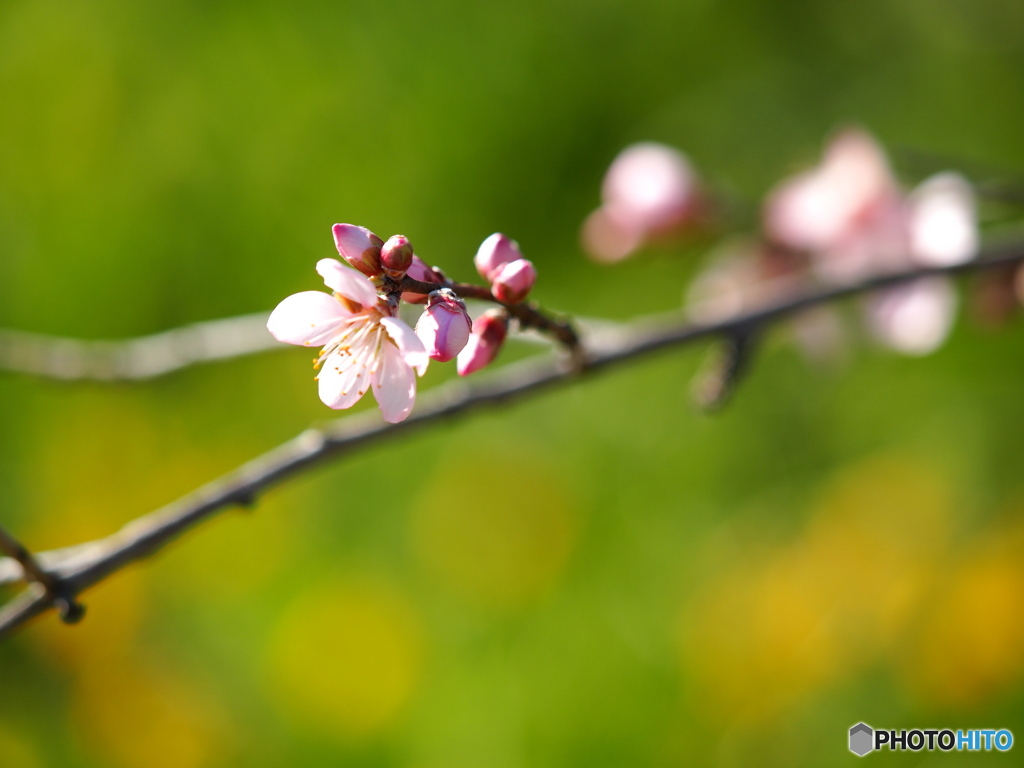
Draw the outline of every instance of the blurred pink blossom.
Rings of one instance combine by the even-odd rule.
[[[974,193],[967,181],[955,173],[942,173],[927,179],[907,196],[899,187],[880,145],[865,131],[850,129],[838,133],[827,145],[823,160],[817,167],[782,182],[769,194],[765,207],[765,232],[771,241],[783,247],[808,254],[815,274],[827,283],[842,284],[917,266],[945,266],[973,259],[978,246]],[[938,347],[951,327],[956,305],[954,290],[939,277],[921,283],[879,291],[865,300],[868,323],[880,340],[896,350],[921,355]]]
[[[581,232],[582,246],[595,260],[607,262],[619,261],[652,240],[677,233],[693,221],[700,207],[700,195],[698,178],[686,156],[674,148],[654,142],[643,142],[626,147],[615,159],[606,174],[602,186],[602,205],[587,218]]]
[[[469,339],[472,326],[472,322],[467,312],[465,304],[454,292],[446,288],[442,288],[429,294],[427,305],[414,330],[425,347],[430,358],[443,362],[453,359],[466,345]]]
[[[928,178],[912,191],[908,198],[907,209],[909,248],[912,259],[923,265],[944,266],[967,262],[975,256],[978,248],[978,235],[975,197],[971,185],[960,174],[945,172]]]
[[[957,304],[957,295],[949,280],[939,277],[930,277],[877,292],[867,298],[867,314],[869,327],[880,342],[897,351],[912,355],[926,355],[941,346],[951,329]]]
[[[765,207],[765,230],[769,239],[786,248],[810,253],[815,273],[828,282],[839,283],[853,281],[899,265],[906,253],[903,197],[882,149],[869,134],[857,129],[848,129],[839,133],[828,143],[822,162],[816,167],[783,181],[768,196]]]
[[[394,423],[405,419],[412,410],[416,392],[416,374],[423,375],[428,364],[428,356],[420,340],[409,326],[394,316],[388,303],[381,299],[369,279],[334,259],[323,259],[317,263],[317,270],[334,295],[316,291],[303,292],[287,297],[273,311],[266,327],[278,341],[303,346],[323,346],[317,362],[320,399],[330,407],[338,410],[351,407],[371,388],[386,421]]]
[[[811,281],[806,273],[804,261],[795,254],[776,250],[767,244],[748,241],[728,241],[711,255],[710,265],[690,285],[685,301],[689,316],[697,323],[709,325],[790,300],[810,289]],[[832,307],[821,307],[801,312],[793,317],[791,324],[794,341],[807,358],[818,363],[836,362],[844,351],[846,339],[842,324]]]

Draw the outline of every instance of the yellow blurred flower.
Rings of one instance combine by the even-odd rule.
[[[158,667],[141,662],[132,655],[80,669],[72,690],[71,712],[75,727],[90,753],[99,758],[98,764],[131,768],[200,768],[220,763],[225,751],[228,738],[223,712],[207,691],[181,671],[168,669],[163,659]]]
[[[578,516],[573,498],[558,475],[545,464],[513,455],[491,455],[483,459],[460,455],[456,461],[444,462],[457,470],[444,473],[443,481],[421,495],[411,523],[414,549],[428,571],[464,598],[482,605],[503,608],[517,607],[535,600],[553,586],[561,576],[577,538]]]
[[[322,583],[299,596],[283,616],[269,646],[269,673],[276,704],[282,712],[327,735],[344,740],[368,737],[389,727],[412,696],[421,674],[424,641],[420,623],[408,601],[392,587],[384,584],[338,581]]]
[[[757,558],[725,562],[695,597],[683,616],[683,661],[698,683],[700,701],[712,719],[773,719],[794,704],[892,654],[907,631],[945,558],[951,527],[950,493],[939,473],[908,457],[884,456],[868,459],[841,472],[825,489],[803,532],[795,540],[769,550]]]
[[[1020,611],[1024,602],[1024,526],[1012,530],[998,529],[987,534],[956,562],[925,603],[922,616],[901,668],[910,691],[931,705],[970,705],[989,701],[996,696],[1014,689],[1024,675],[1024,614]]]

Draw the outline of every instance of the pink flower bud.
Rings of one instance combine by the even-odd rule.
[[[395,279],[399,279],[406,274],[413,262],[413,247],[407,238],[401,235],[394,235],[385,242],[380,253],[380,262],[386,274]]]
[[[501,267],[493,276],[492,291],[493,295],[500,301],[507,304],[513,304],[521,302],[528,294],[534,285],[537,276],[535,268],[530,261],[520,258]]]
[[[457,371],[460,376],[467,376],[485,367],[493,361],[502,347],[508,332],[508,316],[503,310],[493,309],[487,311],[477,318],[473,325],[472,333],[466,347],[458,354]]]
[[[451,360],[465,348],[469,340],[472,323],[467,312],[465,304],[454,292],[447,288],[442,288],[429,294],[427,305],[414,330],[425,347],[430,358],[443,362]]]
[[[414,255],[412,258],[412,262],[407,272],[408,277],[423,282],[437,284],[441,284],[442,280],[440,276],[424,262],[418,257]],[[405,292],[401,294],[401,299],[406,302],[416,304],[426,304],[428,299],[426,295],[418,293]]]
[[[484,240],[474,258],[474,262],[481,276],[490,281],[501,267],[509,263],[523,258],[517,243],[501,233],[494,233]]]
[[[333,234],[338,252],[350,265],[368,277],[376,277],[382,274],[380,259],[381,249],[383,242],[380,238],[366,228],[348,224],[339,224],[333,225]]]

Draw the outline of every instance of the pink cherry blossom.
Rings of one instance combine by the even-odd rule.
[[[911,355],[926,355],[941,346],[951,329],[957,302],[957,295],[949,280],[941,277],[929,277],[876,292],[866,298],[868,325],[878,340],[896,351]]]
[[[948,172],[935,175],[925,180],[910,193],[907,205],[909,248],[913,260],[923,265],[946,266],[970,261],[976,254],[979,240],[974,192],[970,184],[959,174]]]
[[[765,208],[765,228],[770,240],[783,247],[808,254],[816,276],[827,282],[841,284],[916,266],[943,266],[965,262],[976,255],[978,240],[974,195],[969,183],[957,174],[945,173],[928,178],[907,196],[900,188],[889,167],[884,151],[870,135],[858,129],[840,133],[828,143],[823,160],[817,167],[784,181],[769,195]],[[940,277],[877,292],[864,301],[869,326],[882,343],[908,354],[925,354],[940,346],[952,325],[956,304],[953,288]]]
[[[828,282],[843,283],[902,266],[907,257],[905,208],[902,195],[883,150],[869,134],[856,128],[838,133],[828,144],[821,165],[780,183],[769,195],[765,208],[765,229],[770,239],[787,248],[810,253],[816,274]]]
[[[605,176],[602,186],[602,205],[585,220],[581,236],[584,249],[598,261],[614,262],[626,257],[649,241],[677,233],[693,221],[701,206],[701,195],[697,176],[685,155],[671,147],[653,142],[644,142],[628,146],[616,157]]]
[[[501,266],[493,275],[492,292],[495,298],[506,304],[514,304],[523,301],[529,293],[536,281],[537,273],[531,261],[521,258]]]
[[[470,338],[464,349],[459,353],[457,361],[457,373],[462,376],[467,376],[489,365],[500,351],[508,332],[508,318],[503,310],[492,309],[485,312],[475,320]]]
[[[485,239],[478,249],[477,253],[474,258],[474,263],[480,275],[489,281],[493,280],[495,275],[504,265],[523,258],[517,243],[501,233],[494,233]]]
[[[380,258],[383,241],[376,235],[366,228],[348,224],[339,223],[333,226],[333,234],[338,253],[353,267],[368,277],[377,277],[382,273]]]
[[[470,337],[472,323],[466,309],[465,303],[450,289],[442,288],[429,294],[427,305],[416,326],[415,331],[431,358],[442,362],[446,362],[456,357],[466,345]]]
[[[371,387],[385,420],[392,423],[403,421],[412,410],[416,392],[416,374],[423,375],[428,364],[428,356],[420,340],[409,326],[394,316],[390,305],[379,297],[370,280],[334,259],[323,259],[317,263],[317,270],[334,294],[312,291],[297,293],[283,300],[272,313],[267,328],[278,341],[303,346],[323,346],[317,362],[320,399],[329,407],[338,409],[351,408]]]

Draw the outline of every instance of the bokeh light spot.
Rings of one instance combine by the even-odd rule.
[[[298,597],[282,618],[269,647],[269,668],[278,706],[289,715],[301,717],[305,724],[330,736],[347,739],[368,737],[390,726],[414,692],[422,671],[423,635],[419,621],[407,599],[386,585],[338,582],[319,585]]]
[[[445,473],[444,482],[423,494],[413,514],[412,531],[414,549],[428,571],[462,597],[479,604],[501,608],[520,607],[545,593],[560,578],[577,537],[578,517],[572,497],[555,471],[538,462],[510,455],[449,462],[461,470],[453,474]]]

